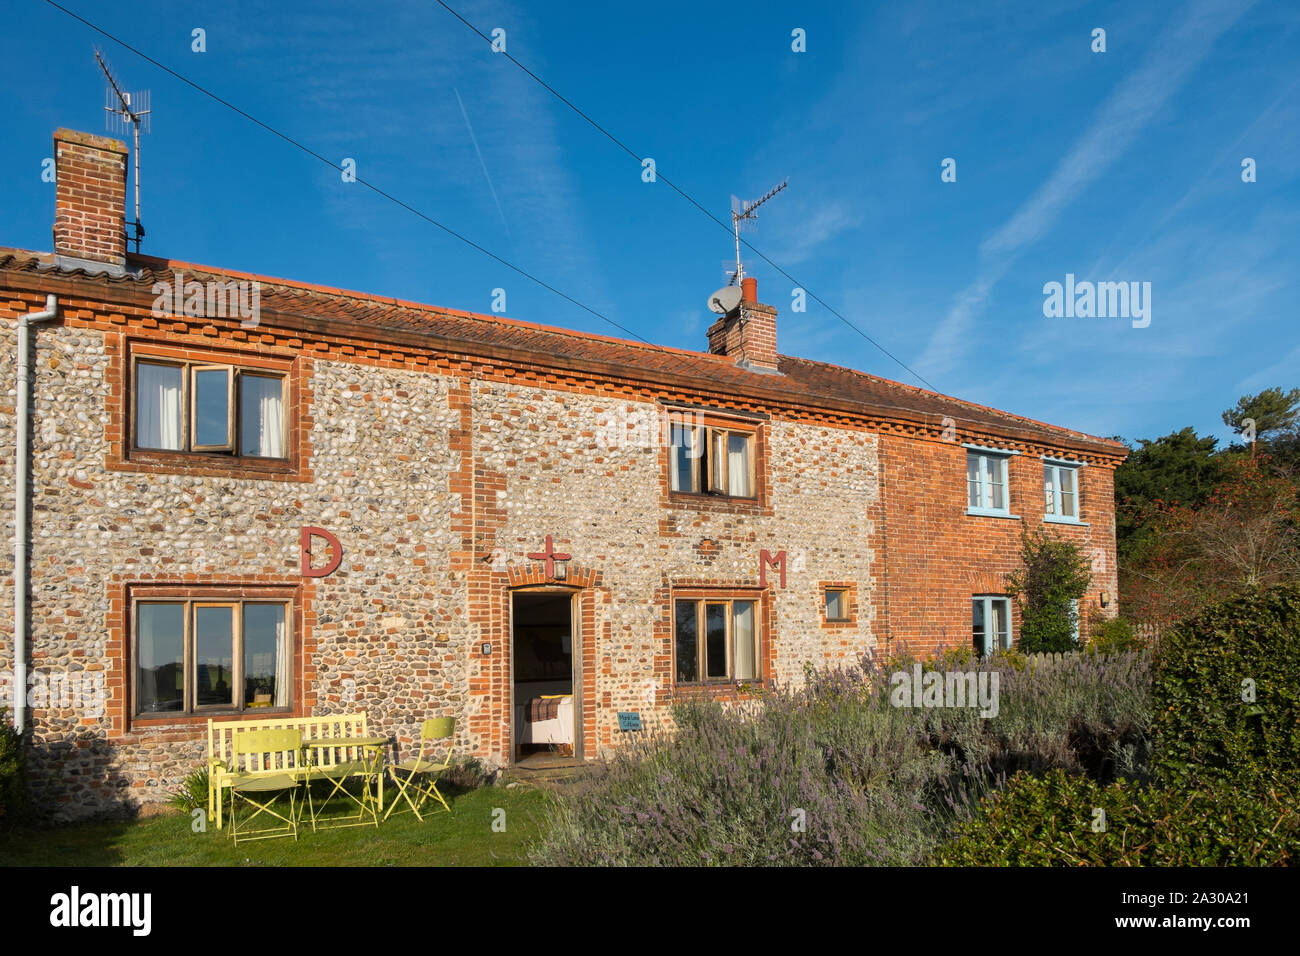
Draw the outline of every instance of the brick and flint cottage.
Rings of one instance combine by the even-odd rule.
[[[743,300],[708,330],[708,351],[685,351],[129,253],[125,236],[126,147],[111,139],[63,130],[56,133],[57,204],[52,253],[0,248],[3,501],[7,535],[18,547],[4,556],[0,670],[25,686],[36,780],[65,817],[160,799],[205,758],[206,720],[366,711],[372,729],[393,736],[405,756],[425,716],[458,717],[458,751],[501,765],[550,747],[588,759],[618,744],[620,711],[660,725],[674,699],[694,694],[736,695],[754,683],[799,682],[806,667],[853,662],[867,651],[1004,645],[1016,639],[1016,610],[1006,591],[1023,527],[1045,523],[1092,555],[1094,578],[1079,611],[1082,624],[1117,611],[1113,476],[1123,445],[777,350],[777,313],[746,279]],[[19,355],[19,324],[31,346]]]

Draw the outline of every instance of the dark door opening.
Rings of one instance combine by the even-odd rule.
[[[513,715],[514,719],[513,754],[515,763],[525,766],[580,759],[582,755],[580,704],[581,691],[575,673],[578,640],[573,624],[573,591],[519,591],[513,595],[512,622]]]

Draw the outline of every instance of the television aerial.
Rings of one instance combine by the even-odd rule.
[[[733,195],[731,216],[733,223],[733,231],[735,238],[735,270],[731,275],[731,285],[739,286],[744,277],[744,271],[740,253],[740,231],[750,231],[754,228],[757,217],[757,209],[788,187],[788,178],[770,190],[759,199],[742,201]]]
[[[148,91],[132,93],[124,92],[111,71],[100,52],[96,49],[95,57],[108,82],[106,93],[106,125],[110,132],[124,132],[129,125],[133,133],[135,222],[129,224],[134,230],[135,253],[139,254],[141,241],[145,234],[140,215],[140,133],[150,131],[150,95]]]

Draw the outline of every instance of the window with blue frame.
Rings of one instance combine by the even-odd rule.
[[[1079,498],[1078,465],[1047,460],[1044,464],[1045,517],[1061,521],[1080,521]]]
[[[967,468],[968,486],[968,511],[980,513],[1009,515],[1008,455],[994,452],[968,450]]]
[[[991,654],[994,649],[1010,649],[1012,640],[1010,599],[1006,596],[988,595],[977,595],[972,597],[972,624],[973,646],[976,653],[985,657]]]

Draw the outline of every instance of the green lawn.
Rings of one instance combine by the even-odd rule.
[[[0,866],[504,866],[527,865],[526,848],[539,836],[548,795],[527,787],[509,789],[499,786],[464,791],[443,787],[452,812],[426,813],[422,824],[411,813],[395,814],[378,826],[312,832],[309,824],[301,826],[297,842],[290,838],[244,842],[234,847],[228,830],[192,833],[190,816],[168,814],[139,820],[77,824],[48,828],[23,829],[0,835]],[[505,832],[493,831],[497,808],[504,810]]]

